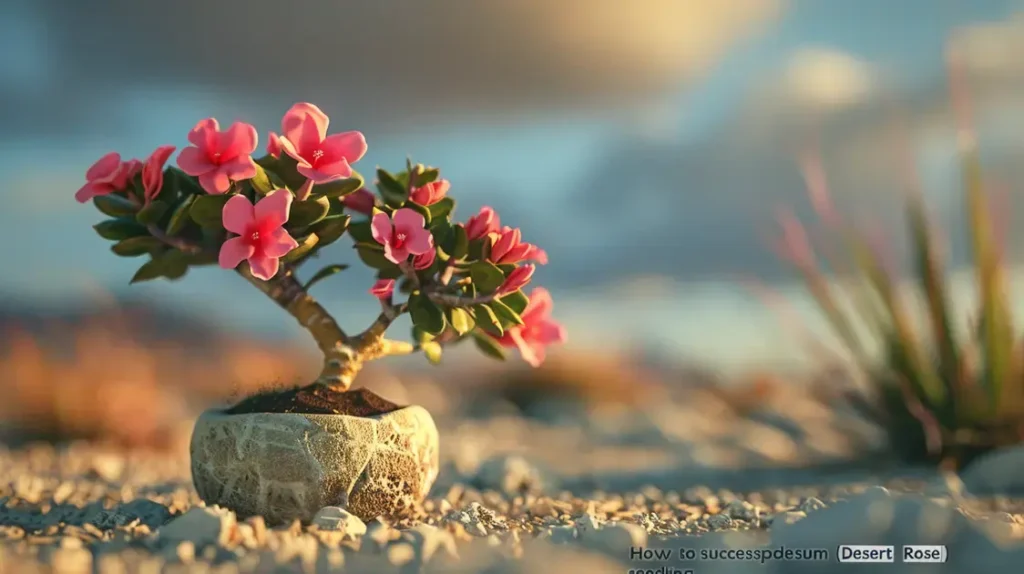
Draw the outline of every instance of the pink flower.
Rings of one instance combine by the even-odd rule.
[[[360,188],[360,189],[343,197],[342,201],[345,206],[352,211],[366,215],[371,215],[376,202],[374,194],[366,188]]]
[[[350,164],[360,160],[368,148],[363,134],[355,130],[327,136],[329,118],[316,106],[309,103],[297,103],[288,110],[282,120],[282,136],[278,138],[281,149],[298,162],[297,171],[309,179],[309,185],[319,184],[350,177],[352,172]]]
[[[76,192],[75,199],[82,204],[96,197],[126,189],[141,165],[137,159],[122,163],[120,154],[112,152],[105,155],[95,162],[86,172],[87,183]]]
[[[497,294],[501,295],[510,293],[520,289],[529,283],[535,271],[535,266],[531,264],[518,267],[511,271],[497,291]]]
[[[395,285],[395,279],[379,279],[374,284],[368,292],[381,300],[385,300],[392,297]]]
[[[431,250],[413,257],[412,263],[415,270],[423,270],[428,268],[433,264],[436,257],[436,250],[432,249]]]
[[[442,179],[437,181],[426,184],[413,190],[410,194],[411,201],[423,206],[428,206],[436,203],[447,195],[451,183],[447,179]]]
[[[546,264],[548,260],[546,252],[532,244],[521,242],[521,232],[518,228],[514,229],[506,226],[498,232],[491,234],[493,241],[489,259],[496,264],[507,264],[516,263],[527,260],[534,260],[541,264]]]
[[[528,304],[521,316],[525,325],[517,325],[507,329],[502,337],[498,338],[498,342],[505,347],[517,347],[523,359],[534,368],[540,366],[545,359],[546,347],[551,344],[564,343],[567,339],[567,334],[563,326],[553,321],[550,317],[553,303],[549,293],[546,289],[538,287],[531,292]]]
[[[254,206],[247,198],[241,195],[232,196],[225,205],[222,212],[222,220],[224,228],[239,235],[227,240],[221,248],[219,255],[219,263],[222,268],[233,269],[243,260],[248,260],[253,276],[267,281],[276,274],[279,268],[279,259],[299,245],[282,226],[288,221],[292,197],[291,191],[280,189],[271,192]]]
[[[387,259],[397,264],[404,263],[410,255],[421,255],[433,249],[433,239],[429,231],[425,229],[425,220],[423,216],[410,208],[400,208],[394,214],[392,219],[385,213],[378,213],[372,218],[371,229],[373,238],[384,246],[384,254]]]
[[[470,240],[478,239],[487,235],[498,231],[500,227],[500,218],[491,207],[484,206],[477,215],[470,217],[467,221],[466,225],[467,235]]]
[[[164,173],[164,165],[175,150],[176,146],[166,145],[157,148],[147,159],[142,168],[142,178],[145,200],[147,204],[157,197],[163,185]]]
[[[258,135],[254,126],[241,122],[235,122],[226,130],[222,132],[216,119],[208,118],[197,123],[187,137],[192,145],[183,149],[177,159],[178,166],[189,175],[198,177],[202,187],[208,194],[222,194],[228,191],[233,181],[240,181],[254,177],[257,173],[255,164],[251,157],[257,146]]]
[[[275,132],[269,132],[269,138],[267,148],[267,153],[275,158],[279,158],[282,152],[282,148],[280,142],[280,138]]]

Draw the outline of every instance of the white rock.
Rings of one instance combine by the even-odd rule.
[[[439,551],[452,557],[457,556],[456,542],[453,535],[448,531],[426,524],[420,524],[403,532],[402,537],[413,545],[417,550],[421,563],[427,564]]]
[[[575,522],[576,527],[579,537],[584,537],[597,530],[601,527],[601,523],[595,515],[590,513],[586,513],[578,518]]]
[[[1024,446],[1016,446],[996,450],[980,457],[968,466],[962,473],[962,480],[970,494],[981,495],[1003,494],[1018,495],[1024,494]]]
[[[727,514],[716,514],[709,517],[707,521],[708,526],[714,529],[725,529],[733,526],[733,521]]]
[[[389,562],[393,565],[398,566],[402,566],[414,560],[416,556],[416,551],[413,545],[407,542],[397,542],[389,545],[386,550],[386,554]]]
[[[519,455],[498,455],[487,460],[480,465],[476,475],[476,482],[483,489],[497,490],[509,496],[513,496],[525,493],[534,493],[543,491],[547,486],[544,475],[538,467]]]
[[[773,525],[780,524],[792,524],[807,517],[807,513],[800,511],[783,511],[785,512],[778,513],[772,516],[769,523]]]
[[[173,543],[184,541],[189,541],[200,547],[209,544],[227,545],[232,531],[237,522],[235,515],[232,511],[216,506],[201,507],[197,506],[162,526],[157,532],[158,539],[162,542]]]
[[[566,544],[574,541],[577,537],[577,531],[576,527],[568,525],[556,525],[548,528],[546,534],[552,544]]]
[[[598,529],[589,532],[587,536],[580,539],[585,546],[594,550],[602,552],[614,557],[620,557],[628,556],[631,547],[637,547],[646,546],[648,537],[647,531],[638,524],[623,522],[612,522]]]
[[[322,530],[343,531],[345,535],[355,537],[364,535],[367,530],[366,524],[356,516],[343,508],[334,506],[327,506],[320,509],[313,517],[312,523],[316,525]]]

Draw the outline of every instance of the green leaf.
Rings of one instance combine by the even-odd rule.
[[[387,205],[396,208],[402,207],[408,199],[409,192],[408,188],[404,185],[394,176],[385,170],[378,168],[377,173],[378,182],[377,186],[381,196]]]
[[[505,350],[495,339],[485,334],[473,331],[472,335],[475,343],[478,349],[488,356],[495,359],[504,361],[507,357]]]
[[[492,293],[502,284],[505,278],[504,275],[498,267],[491,263],[486,261],[477,261],[470,265],[469,270],[473,284],[483,293]]]
[[[507,305],[503,303],[499,298],[491,301],[489,305],[493,310],[498,318],[501,319],[505,327],[516,325],[525,325],[522,317]]]
[[[286,154],[283,154],[278,158],[268,155],[255,160],[257,164],[264,168],[268,173],[269,178],[278,180],[291,190],[298,190],[308,179],[297,171],[297,161]]]
[[[106,195],[98,196],[93,199],[94,206],[103,213],[111,217],[118,217],[133,216],[138,210],[138,206],[126,198],[118,195],[110,194]]]
[[[199,183],[197,178],[189,175],[177,168],[172,167],[167,170],[174,173],[173,181],[181,193],[188,195],[206,195],[205,191]]]
[[[418,188],[432,182],[437,181],[440,175],[438,168],[428,168],[418,163],[417,165],[412,167],[411,173],[412,181],[412,188]]]
[[[441,345],[433,341],[421,343],[421,347],[426,357],[430,363],[436,365],[441,362],[443,350]]]
[[[130,282],[132,284],[151,280],[163,277],[172,280],[178,279],[184,276],[187,272],[189,264],[189,257],[178,250],[170,250],[145,263],[135,273]]]
[[[195,200],[195,196],[187,196],[177,207],[173,212],[169,220],[166,230],[167,234],[172,236],[176,235],[185,229],[190,219],[188,215],[192,204]]]
[[[469,242],[467,233],[465,227],[461,225],[455,225],[452,229],[452,237],[450,241],[450,256],[456,260],[460,260],[464,258],[468,255],[469,247]]]
[[[500,301],[506,305],[515,312],[521,315],[525,310],[529,302],[529,298],[520,290],[516,291],[500,297]]]
[[[365,264],[374,269],[383,270],[398,269],[397,265],[384,256],[383,247],[375,243],[365,243],[361,242],[356,244],[357,253],[359,257]]]
[[[186,254],[186,259],[189,266],[202,266],[218,264],[218,252],[213,250],[192,254]]]
[[[409,312],[414,325],[420,328],[427,333],[434,335],[438,335],[444,331],[446,323],[444,311],[427,297],[420,293],[413,293],[408,299]]]
[[[157,200],[151,202],[136,214],[136,218],[139,223],[146,226],[158,224],[162,217],[169,210],[169,204]]]
[[[491,241],[489,237],[486,236],[481,238],[473,240],[469,242],[469,251],[468,255],[470,260],[477,261],[486,261],[489,257],[491,250]]]
[[[298,229],[310,226],[320,221],[326,217],[330,209],[330,200],[326,197],[320,197],[301,201],[294,201],[292,204],[289,219],[286,225],[288,229]]]
[[[473,306],[472,305],[473,315],[477,325],[486,332],[500,338],[504,333],[504,329],[500,320],[494,311],[487,304],[478,304]]]
[[[189,213],[192,220],[202,227],[216,229],[223,229],[222,218],[222,212],[224,206],[231,196],[227,194],[221,194],[217,195],[200,195],[196,196],[189,209]]]
[[[313,275],[303,286],[304,289],[309,290],[313,285],[322,280],[346,269],[349,268],[349,265],[343,264],[331,264],[333,265],[328,265],[322,268]]]
[[[310,228],[320,239],[320,248],[336,241],[343,235],[348,228],[351,220],[349,215],[338,215],[328,216]]]
[[[452,308],[447,310],[448,316],[448,321],[458,334],[462,335],[472,330],[475,325],[473,318],[469,312],[461,308]]]
[[[435,338],[435,336],[428,333],[419,327],[413,325],[411,329],[412,336],[412,340],[416,342],[421,344],[427,342],[433,341]]]
[[[133,237],[122,240],[112,246],[111,249],[115,254],[124,257],[132,257],[144,255],[149,253],[155,249],[162,247],[163,243],[158,239],[148,235],[144,236]]]
[[[283,257],[281,259],[283,262],[292,263],[301,259],[312,251],[319,242],[319,237],[314,233],[310,233],[299,240],[299,245]]]
[[[249,184],[261,195],[267,195],[276,188],[266,170],[258,163],[254,162],[256,166],[256,175],[249,180]]]
[[[360,243],[364,243],[375,242],[371,229],[371,222],[368,218],[367,220],[359,221],[349,224],[348,228],[348,232],[353,241]]]
[[[125,217],[103,221],[93,226],[94,230],[102,237],[107,240],[118,241],[139,236],[148,236],[149,234],[146,228],[138,223],[133,219]]]
[[[437,202],[429,206],[429,209],[432,219],[445,219],[451,214],[455,206],[455,201],[450,197],[444,197]]]
[[[362,177],[353,171],[353,177],[318,185],[314,185],[311,191],[311,197],[319,197],[336,198],[343,197],[352,193],[363,187],[365,183]]]

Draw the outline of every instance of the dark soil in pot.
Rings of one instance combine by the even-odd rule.
[[[266,391],[248,397],[226,410],[227,414],[279,413],[345,415],[363,417],[381,415],[404,408],[364,388],[346,391],[336,391],[320,385],[311,385],[289,389]]]

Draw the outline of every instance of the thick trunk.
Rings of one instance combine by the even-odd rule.
[[[324,364],[316,383],[344,391],[350,388],[364,361],[374,358],[375,351],[379,355],[379,342],[359,340],[351,341],[330,314],[314,299],[310,296],[289,270],[284,270],[268,282],[253,277],[246,263],[238,267],[238,273],[274,301],[291,315],[311,334],[324,357]]]

